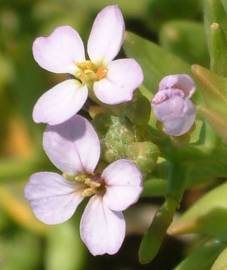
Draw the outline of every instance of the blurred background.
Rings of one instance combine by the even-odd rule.
[[[208,66],[208,55],[202,21],[201,0],[123,0],[117,1],[97,0],[0,0],[0,139],[0,270],[70,270],[97,269],[131,270],[144,269],[165,270],[172,269],[180,262],[187,252],[187,239],[179,239],[167,238],[159,254],[153,262],[145,266],[139,265],[137,257],[137,253],[142,234],[151,220],[155,210],[162,200],[158,198],[154,199],[141,199],[141,204],[135,206],[126,212],[128,223],[128,235],[119,253],[115,256],[91,257],[80,240],[78,227],[79,221],[79,213],[70,221],[62,225],[47,227],[40,223],[34,218],[28,205],[23,198],[23,188],[28,178],[33,172],[53,169],[41,148],[43,126],[34,124],[32,120],[32,109],[37,99],[42,93],[62,80],[64,75],[56,75],[41,69],[35,62],[32,56],[32,42],[36,37],[49,34],[57,26],[68,24],[72,26],[79,32],[86,44],[88,35],[97,12],[105,6],[111,4],[118,4],[121,8],[126,21],[126,29],[157,43],[191,64],[195,63]],[[189,193],[185,197],[182,208],[187,207],[194,201],[199,192]]]

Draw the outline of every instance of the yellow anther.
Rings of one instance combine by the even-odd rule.
[[[87,84],[91,84],[94,82],[102,79],[105,78],[105,77],[107,73],[107,69],[104,65],[100,64],[95,64],[92,62],[88,60],[85,60],[87,61],[76,63],[76,64],[78,68],[79,69],[75,75],[76,78],[80,79],[82,83]]]
[[[92,188],[97,188],[101,186],[101,184],[97,182],[93,181],[88,178],[87,180],[86,178],[84,183],[88,186]]]
[[[97,69],[96,74],[98,78],[98,80],[100,80],[106,77],[107,72],[107,68],[105,66],[101,66]]]
[[[90,188],[86,188],[86,190],[85,188],[81,194],[83,197],[89,197],[95,194],[96,192],[94,189]]]
[[[78,175],[74,177],[74,180],[80,183],[81,183],[82,189],[83,190],[81,194],[82,196],[87,197],[91,196],[99,192],[102,188],[102,184],[98,182],[93,180],[93,176],[88,174],[85,174],[81,173],[83,174],[78,174]]]

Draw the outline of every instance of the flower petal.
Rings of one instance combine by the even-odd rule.
[[[122,159],[116,161],[112,163],[103,171],[102,176],[106,184],[106,192],[103,197],[104,203],[111,209],[115,211],[120,211],[124,210],[134,203],[138,200],[143,188],[142,175],[135,163],[129,160]]]
[[[49,158],[56,167],[62,171],[69,174],[75,174],[79,172],[88,172],[92,173],[97,165],[100,155],[100,145],[98,137],[94,129],[88,120],[78,115],[76,115],[69,120],[59,125],[53,126],[48,126],[44,133],[43,140],[43,146],[45,151]]]
[[[30,203],[32,209],[36,217],[41,221],[47,224],[57,224],[62,223],[69,219],[74,213],[77,207],[83,198],[80,193],[80,185],[77,185],[65,180],[63,177],[58,174],[50,172],[39,172],[41,173],[36,173],[31,176],[29,181],[25,188],[25,197]]]
[[[87,99],[88,93],[87,87],[82,85],[74,79],[70,79],[62,82],[58,84],[42,95],[38,100],[34,107],[33,112],[33,118],[34,122],[39,123],[47,123],[53,125],[59,124],[67,120],[77,113],[82,107]]]
[[[103,103],[110,104],[116,104],[132,100],[135,89],[140,86],[143,81],[143,73],[141,68],[139,64],[133,59],[119,59],[111,62],[108,66],[108,72],[106,78],[102,80],[98,81],[94,83],[94,90],[95,94]]]
[[[159,91],[168,89],[173,88],[182,90],[184,93],[186,95],[184,96],[189,98],[194,94],[196,87],[194,82],[190,76],[186,74],[178,74],[174,75],[169,75],[165,77],[160,81],[159,86]]]
[[[102,197],[94,196],[89,201],[82,216],[80,227],[80,231],[81,237],[83,241],[89,250],[92,255],[101,255],[106,253],[111,255],[116,253],[120,248],[124,239],[125,235],[125,222],[123,214],[120,212],[115,212],[110,210],[103,202]]]
[[[158,120],[163,121],[177,117],[183,116],[182,115],[185,101],[184,97],[184,93],[180,90],[176,89],[168,89],[166,90],[158,91],[154,97],[152,101],[152,106],[155,114]]]
[[[122,45],[123,41],[125,28],[124,21],[122,14],[119,8],[115,5],[111,5],[106,7],[100,11],[96,17],[94,22],[92,28],[89,38],[87,48],[90,59],[94,62],[98,62],[103,61],[107,63],[113,59],[118,53]]]
[[[180,136],[184,134],[190,130],[195,120],[196,114],[195,108],[191,100],[187,99],[185,100],[183,105],[184,105],[182,113],[177,117],[170,118],[163,122],[164,126],[164,132],[170,135],[175,136]]]
[[[43,68],[52,72],[59,73],[69,73],[74,74],[76,69],[75,62],[80,62],[85,60],[85,56],[83,43],[79,35],[72,27],[68,26],[62,26],[57,28],[47,37],[40,37],[35,40],[33,44],[33,54],[34,58],[39,65]]]

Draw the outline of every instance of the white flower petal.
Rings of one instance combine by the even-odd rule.
[[[139,64],[133,59],[129,59],[119,59],[111,62],[108,66],[108,72],[106,78],[102,80],[98,81],[94,83],[94,90],[95,94],[103,103],[110,104],[116,104],[132,100],[134,91],[140,86],[143,81],[143,72]]]
[[[102,176],[106,184],[106,191],[103,197],[103,201],[109,208],[116,211],[120,211],[124,210],[134,203],[138,200],[143,188],[142,175],[135,163],[129,160],[122,159],[116,161],[112,163],[103,171]]]
[[[97,196],[93,196],[89,201],[82,216],[80,227],[80,231],[81,237],[83,241],[88,248],[92,255],[101,255],[106,253],[111,255],[116,253],[120,248],[124,239],[125,235],[125,222],[123,214],[121,212],[117,212],[111,211],[103,202],[101,197]]]
[[[79,172],[88,172],[92,173],[97,165],[100,155],[100,146],[99,139],[94,129],[88,120],[78,115],[76,115],[69,120],[59,125],[53,126],[48,126],[44,133],[43,140],[43,147],[49,158],[56,167],[62,171],[69,174],[75,174]]]
[[[62,223],[69,219],[74,213],[77,207],[83,198],[80,193],[80,186],[67,181],[61,176],[59,174],[48,172],[39,172],[41,173],[36,173],[31,176],[29,181],[25,188],[25,197],[30,203],[32,209],[36,217],[41,221],[47,224],[57,224]]]
[[[83,43],[79,35],[72,27],[68,26],[62,26],[57,28],[47,37],[40,37],[35,40],[33,44],[33,54],[34,58],[39,65],[43,68],[52,72],[59,73],[70,73],[74,74],[76,70],[75,62],[80,62],[85,60],[85,56]]]
[[[191,98],[194,93],[196,88],[195,83],[189,75],[185,74],[177,74],[175,75],[170,75],[166,76],[160,81],[159,86],[159,91],[173,88],[178,89],[183,91],[185,95],[185,97]]]
[[[113,59],[118,53],[122,45],[123,41],[125,28],[124,21],[122,14],[120,10],[117,5],[111,5],[113,6],[108,6],[99,12],[95,19],[89,38],[87,48],[90,59],[94,62],[98,62],[102,61],[107,63]]]
[[[59,124],[67,120],[77,113],[82,107],[87,99],[88,93],[87,87],[82,85],[74,79],[70,79],[62,82],[58,84],[49,90],[40,97],[34,107],[33,112],[33,120],[37,123],[47,123],[53,125]]]

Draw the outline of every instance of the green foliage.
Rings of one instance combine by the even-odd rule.
[[[95,14],[106,5],[117,4],[121,7],[126,23],[127,32],[125,37],[124,50],[119,53],[121,58],[125,52],[127,57],[136,59],[144,70],[144,83],[135,94],[132,101],[118,106],[106,106],[94,104],[106,112],[95,115],[93,122],[101,140],[102,156],[101,166],[121,158],[126,158],[134,160],[144,174],[143,204],[153,205],[153,197],[161,197],[163,201],[150,223],[140,245],[139,256],[141,263],[148,263],[156,257],[168,231],[170,235],[194,233],[200,237],[195,240],[197,248],[190,248],[190,253],[173,269],[178,270],[224,270],[227,266],[226,246],[227,230],[227,150],[227,0],[143,0],[137,1],[113,0],[72,0],[58,1],[52,0],[30,1],[2,0],[0,11],[0,118],[1,122],[0,163],[0,268],[4,270],[37,270],[42,269],[53,270],[98,269],[87,256],[78,234],[78,221],[52,227],[48,230],[35,220],[23,198],[24,184],[32,173],[38,171],[51,170],[52,166],[41,150],[41,138],[43,129],[33,124],[31,115],[34,104],[40,95],[67,76],[52,74],[40,69],[32,58],[32,42],[36,36],[49,34],[56,26],[67,24],[73,25],[85,41],[89,34]],[[183,73],[192,75],[196,81],[197,90],[193,100],[197,107],[198,117],[192,130],[186,136],[174,138],[164,134],[157,122],[151,109],[150,102],[158,87],[159,82],[165,75]],[[202,187],[203,192],[200,199],[191,206],[189,202],[194,199],[192,195],[185,199],[183,195],[186,189]],[[126,255],[122,252],[117,268],[131,268],[128,258],[133,254]],[[170,225],[183,199],[183,208],[179,218]],[[191,245],[190,239],[184,246],[184,255]],[[145,226],[142,218],[139,230],[142,234]],[[106,267],[104,263],[108,258],[100,259],[101,267]]]
[[[190,74],[190,66],[182,60],[154,43],[138,36],[132,33],[126,33],[126,39],[124,45],[125,52],[128,57],[133,57],[139,62],[143,69],[144,75],[144,84],[150,93],[150,98],[157,90],[158,84],[161,79],[165,76],[170,74],[185,73]]]
[[[225,183],[212,190],[205,195],[188,210],[178,219],[173,223],[169,229],[169,233],[172,234],[194,233],[198,233],[212,236],[226,240],[227,234],[227,226],[226,228],[227,217],[226,213],[227,209],[227,198],[226,194],[227,190],[227,184]]]
[[[148,11],[150,15],[149,26],[153,29],[159,29],[162,25],[164,22],[175,19],[179,18],[190,19],[196,18],[200,12],[201,5],[201,1],[199,0],[184,0],[184,4],[182,6],[182,1],[180,0],[150,0],[149,7]]]
[[[211,268],[212,265],[220,252],[222,252],[223,248],[224,248],[224,244],[218,241],[210,241],[201,246],[197,248],[184,260],[173,270],[189,270],[193,269],[208,270],[212,269],[212,270],[216,269]]]
[[[213,270],[225,270],[227,267],[227,248],[225,248],[220,254],[217,259],[216,259],[214,263],[210,269]]]
[[[191,21],[180,20],[178,21],[170,21],[163,25],[159,33],[160,45],[164,48],[168,50],[184,60],[190,64],[198,63],[207,67],[209,62],[208,50],[205,37],[204,28],[203,24]]]
[[[51,270],[63,270],[61,269],[73,270],[77,269],[79,270],[84,268],[84,262],[82,258],[84,258],[84,248],[82,245],[80,238],[78,234],[78,229],[77,232],[74,224],[68,222],[64,224],[55,226],[51,231],[50,229],[47,239],[46,262],[45,261],[46,269]]]

